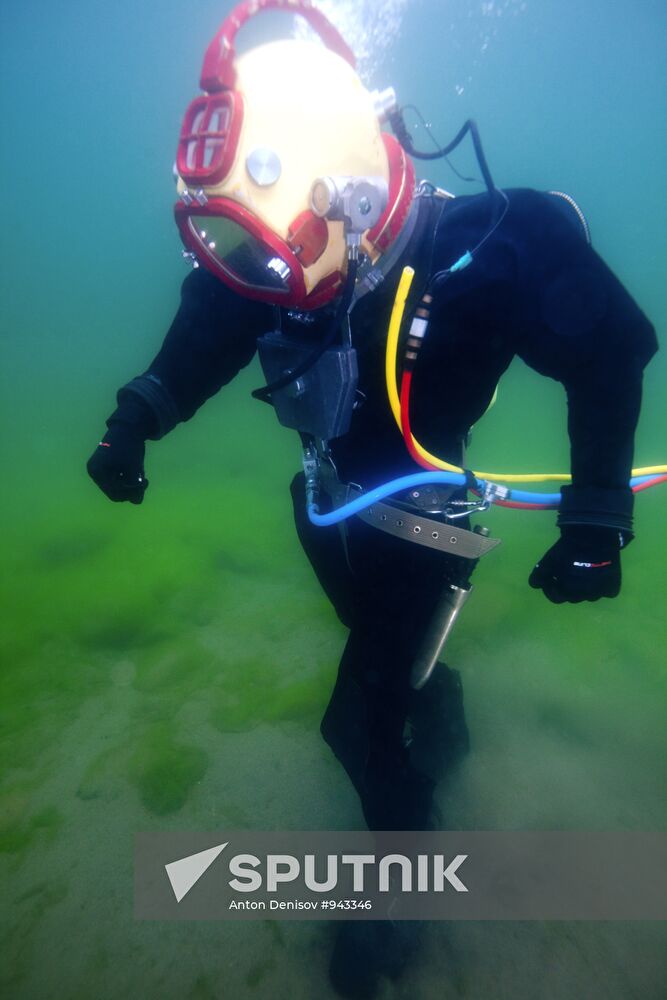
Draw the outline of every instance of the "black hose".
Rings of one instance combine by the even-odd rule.
[[[474,248],[468,251],[470,257],[474,256],[496,230],[504,218],[509,206],[508,198],[502,190],[496,188],[486,160],[477,126],[474,120],[470,119],[466,121],[449,144],[432,152],[419,151],[414,146],[403,115],[403,109],[398,109],[389,116],[390,123],[399,142],[408,154],[418,159],[431,160],[446,158],[462,141],[466,134],[470,134],[479,167],[490,198],[490,211],[489,228],[483,237]],[[432,295],[438,286],[449,279],[455,271],[451,267],[442,270],[431,277],[428,289]],[[414,108],[418,115],[424,121],[422,115]]]
[[[470,133],[478,163],[487,189],[491,192],[496,190],[486,159],[476,123],[471,119],[467,120],[449,144],[431,152],[420,151],[415,148],[403,117],[402,111],[398,110],[390,116],[390,123],[398,140],[409,155],[422,160],[433,160],[447,157],[461,142],[468,132]]]

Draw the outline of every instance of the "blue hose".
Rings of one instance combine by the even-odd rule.
[[[560,493],[551,494],[531,492],[519,490],[511,489],[509,499],[518,502],[525,503],[546,505],[550,506],[554,504],[560,504],[561,500]]]
[[[318,513],[316,505],[312,503],[308,504],[308,515],[311,522],[318,526],[330,526],[341,522],[395,493],[404,491],[421,485],[443,484],[461,487],[467,485],[466,477],[462,474],[443,471],[417,473],[397,478],[373,489],[331,512],[323,515]],[[512,489],[506,498],[517,502],[551,506],[560,504],[561,498],[560,493],[549,494],[516,490]],[[655,477],[646,475],[630,479],[630,486],[637,486]],[[487,484],[485,480],[476,480],[479,492],[483,494]]]
[[[394,493],[429,484],[443,484],[461,486],[466,485],[466,477],[462,474],[447,472],[424,472],[405,476],[392,480],[358,497],[328,514],[322,515],[317,512],[314,504],[308,504],[308,514],[311,522],[319,526],[330,526],[338,523],[366,509],[374,503],[378,502]]]

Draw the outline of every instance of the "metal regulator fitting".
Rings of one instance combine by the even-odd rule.
[[[388,203],[388,186],[383,177],[326,176],[317,179],[312,186],[310,199],[311,209],[317,217],[344,223],[347,244],[350,259],[357,259],[362,234],[377,224]]]

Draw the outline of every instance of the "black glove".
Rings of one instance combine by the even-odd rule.
[[[622,534],[615,528],[589,525],[562,526],[560,539],[537,564],[530,575],[529,584],[536,589],[542,589],[546,597],[554,603],[595,601],[602,597],[614,598],[620,593],[621,581],[620,550],[622,546]]]
[[[134,504],[142,503],[145,491],[149,484],[144,473],[145,440],[150,430],[151,415],[143,402],[139,400],[130,404],[125,403],[107,420],[108,430],[87,464],[88,473],[101,490],[114,502],[128,501]]]

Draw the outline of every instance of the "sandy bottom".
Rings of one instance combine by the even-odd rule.
[[[292,538],[284,499],[262,517],[241,469],[220,494],[155,496],[151,522],[117,508],[72,516],[54,509],[19,536],[7,594],[12,626],[3,685],[3,779],[0,791],[4,995],[15,1000],[116,1000],[129,996],[165,1000],[334,997],[326,978],[334,927],[318,922],[141,923],[132,916],[132,850],[135,831],[165,829],[350,829],[362,826],[361,811],[345,776],[319,737],[317,725],[327,699],[344,637]],[[446,826],[455,829],[664,829],[665,679],[659,668],[666,631],[650,579],[639,573],[642,551],[628,554],[628,578],[623,600],[582,608],[555,608],[525,587],[525,575],[548,537],[543,527],[518,528],[500,518],[506,544],[479,571],[476,589],[448,649],[447,660],[462,672],[473,751],[441,797]],[[665,925],[645,923],[459,923],[428,925],[418,960],[397,983],[384,982],[382,998],[658,999],[667,977]],[[230,532],[228,514],[241,503],[245,514]]]

